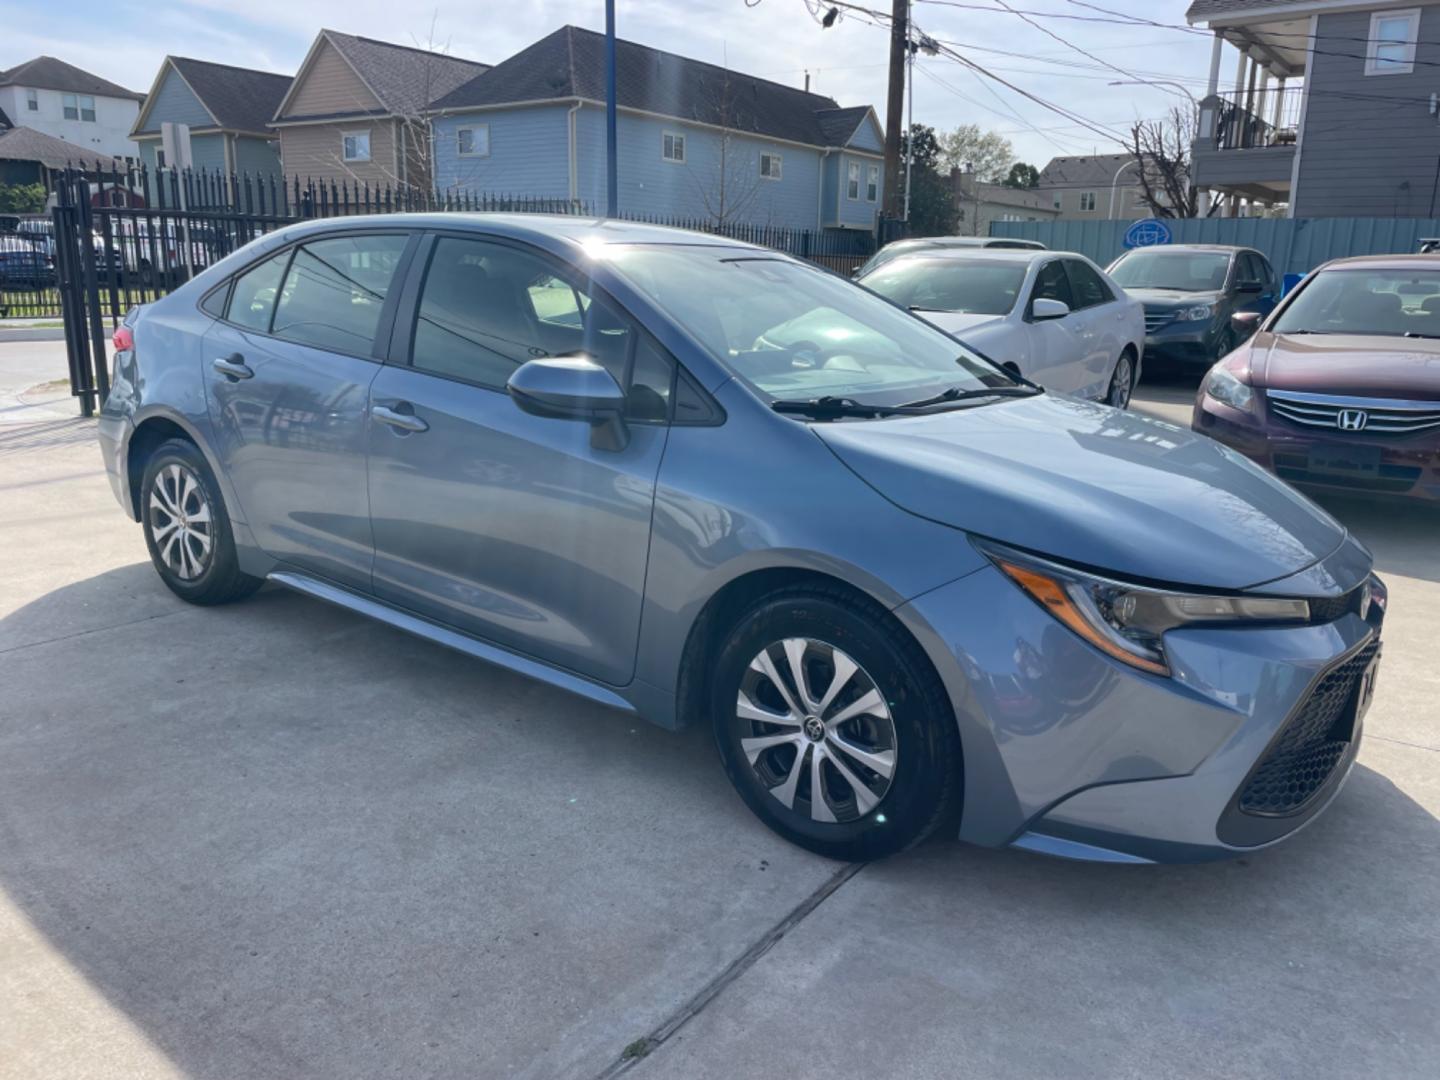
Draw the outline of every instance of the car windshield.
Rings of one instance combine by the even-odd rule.
[[[885,246],[873,255],[854,272],[857,278],[865,276],[895,259],[905,255],[913,254],[938,245],[915,241],[900,241]]]
[[[1276,333],[1313,333],[1440,337],[1440,271],[1336,269],[1322,272],[1308,282],[1280,314],[1271,329]]]
[[[1217,291],[1224,288],[1231,256],[1223,252],[1143,250],[1127,253],[1109,268],[1109,273],[1122,287],[1193,292]]]
[[[608,256],[621,274],[738,377],[768,399],[852,398],[867,404],[894,406],[945,391],[1015,386],[1010,377],[945,334],[881,298],[835,276],[791,259],[748,249],[636,245],[611,248]]]
[[[862,284],[901,306],[923,310],[992,315],[1008,314],[1018,303],[1028,267],[1021,262],[963,258],[935,258],[909,257],[889,263],[872,274],[858,279]]]

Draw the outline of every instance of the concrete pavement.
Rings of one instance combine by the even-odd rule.
[[[1358,503],[1330,507],[1372,545],[1393,591],[1386,660],[1357,770],[1332,810],[1288,844],[1232,863],[1175,869],[1094,867],[943,843],[855,872],[784,845],[756,822],[729,789],[704,731],[668,734],[296,595],[270,590],[229,609],[194,610],[173,599],[149,568],[139,531],[113,505],[86,422],[28,416],[0,436],[0,1077],[605,1077],[1030,1076],[1431,1077],[1440,1054],[1440,743],[1433,645],[1440,636],[1440,514]],[[1177,420],[1183,392],[1139,402]]]

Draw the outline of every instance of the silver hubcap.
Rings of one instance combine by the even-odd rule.
[[[1128,403],[1130,397],[1133,378],[1133,368],[1128,355],[1122,355],[1117,363],[1112,383],[1110,398],[1110,404],[1118,408],[1124,408]]]
[[[198,477],[184,465],[171,463],[158,472],[150,489],[147,510],[151,532],[160,560],[182,580],[193,580],[203,574],[210,560],[213,544],[213,526],[210,506]]]
[[[769,645],[750,662],[736,700],[742,748],[757,776],[781,804],[818,822],[849,822],[869,814],[888,792],[896,765],[896,735],[888,704],[868,674],[847,653],[811,638],[789,638]]]

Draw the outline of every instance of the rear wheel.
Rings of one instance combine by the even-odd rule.
[[[885,857],[921,841],[958,808],[961,783],[958,731],[943,686],[914,641],[882,610],[840,591],[803,589],[780,592],[761,601],[737,622],[718,655],[710,704],[716,740],[728,775],[751,810],[776,832],[802,847],[833,858],[862,861]]]
[[[1105,403],[1122,410],[1127,408],[1131,398],[1135,379],[1133,355],[1128,347],[1123,350],[1115,366],[1107,393]]]
[[[154,566],[166,585],[180,598],[198,605],[219,604],[249,596],[264,582],[241,571],[229,521],[218,487],[201,452],[190,442],[174,438],[158,446],[146,464],[140,494],[140,507],[146,543]]]

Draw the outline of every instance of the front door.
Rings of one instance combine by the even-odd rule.
[[[1122,347],[1119,332],[1124,320],[1124,309],[1108,285],[1090,265],[1078,259],[1064,259],[1074,300],[1075,319],[1082,343],[1082,356],[1077,372],[1077,383],[1070,393],[1093,399],[1102,398],[1107,390]]]
[[[564,271],[531,249],[497,241],[441,236],[432,245],[409,341],[400,350],[411,363],[387,365],[370,387],[369,487],[375,549],[374,588],[378,597],[471,634],[611,684],[625,684],[633,676],[656,480],[666,438],[674,365],[641,330]],[[518,366],[533,358],[583,351],[607,367],[630,392],[629,444],[620,450],[593,447],[588,424],[533,416],[520,410],[505,391],[505,382]]]
[[[365,462],[369,387],[381,365],[370,356],[391,282],[409,237],[402,233],[328,238],[282,252],[236,278],[225,315],[205,336],[203,360],[208,409],[214,431],[214,447],[257,544],[274,558],[353,588],[369,590],[372,554]]]
[[[1073,310],[1061,318],[1041,319],[1030,318],[1026,325],[1026,332],[1029,342],[1029,366],[1022,369],[1022,375],[1057,393],[1074,393],[1083,381],[1082,368],[1086,349],[1083,312],[1074,311],[1075,301],[1062,259],[1054,258],[1043,264],[1037,271],[1030,299],[1052,299],[1065,304]]]

